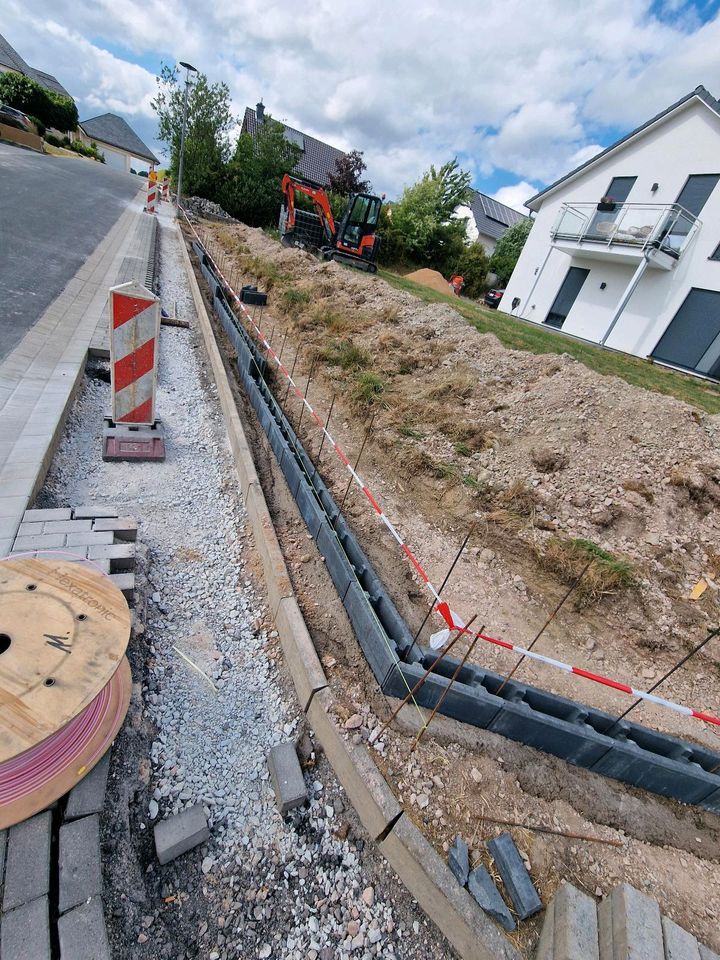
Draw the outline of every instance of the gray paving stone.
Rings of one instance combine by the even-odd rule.
[[[111,570],[120,572],[134,569],[135,564],[136,550],[135,544],[126,542],[117,544],[88,546],[88,558],[94,560],[108,560]]]
[[[110,750],[103,757],[92,769],[71,791],[68,800],[65,811],[65,820],[72,820],[91,815],[102,813],[103,809],[110,762]]]
[[[73,517],[77,519],[114,518],[118,517],[117,509],[111,507],[98,505],[90,505],[88,506],[73,508]]]
[[[504,832],[497,837],[489,841],[487,845],[495,861],[516,913],[521,920],[533,915],[542,909],[542,903],[512,838],[508,833]]]
[[[92,520],[88,519],[82,519],[78,520],[52,521],[44,523],[43,534],[65,534],[91,532],[92,526]]]
[[[48,894],[49,883],[51,825],[51,813],[45,812],[10,828],[8,835],[8,840],[3,897],[3,911],[6,912],[16,907]]]
[[[48,897],[44,896],[18,907],[10,912],[3,915],[0,930],[0,955],[3,960],[51,960],[51,951],[49,921],[49,906]]]
[[[462,887],[468,882],[469,871],[469,853],[468,846],[462,837],[458,835],[448,853],[448,866]]]
[[[665,960],[702,960],[696,938],[686,931],[676,923],[663,915],[661,920],[665,949]]]
[[[100,898],[94,898],[88,903],[84,903],[60,917],[57,922],[59,938],[61,960],[112,960],[102,904]]]
[[[599,904],[598,913],[600,960],[657,960],[664,957],[663,937],[660,910],[656,901],[627,884],[620,884]]]
[[[17,530],[17,536],[33,536],[42,535],[44,524],[41,522],[22,522]]]
[[[468,875],[468,890],[483,910],[496,921],[502,925],[504,929],[510,932],[516,930],[516,924],[495,883],[484,865],[480,865]]]
[[[711,950],[703,944],[699,944],[699,951],[701,960],[720,960],[720,956]]]
[[[65,536],[62,534],[45,534],[37,536],[18,536],[14,543],[14,549],[19,550],[34,551],[51,549],[65,546]]]
[[[30,509],[25,511],[23,515],[23,522],[40,522],[62,520],[70,520],[72,515],[70,508],[60,508],[56,509]]]
[[[287,741],[273,747],[269,753],[267,761],[279,811],[282,815],[294,808],[303,805],[307,800],[307,789],[295,748],[294,743]]]
[[[554,898],[554,935],[553,960],[574,960],[581,957],[585,960],[599,960],[599,950],[597,907],[595,899],[567,883],[560,886]]]
[[[156,850],[159,862],[165,864],[207,840],[210,834],[202,804],[196,804],[156,824],[154,828],[154,834]]]
[[[100,532],[90,531],[92,532],[69,534],[67,537],[67,546],[70,547],[78,546],[109,545],[113,543],[113,533],[110,531]]]
[[[550,903],[545,914],[543,925],[534,960],[554,960],[554,915],[555,903],[554,899]]]
[[[80,904],[94,896],[100,896],[102,892],[102,875],[100,846],[99,815],[96,814],[65,824],[59,830],[59,900],[58,909],[61,914]]]
[[[109,578],[116,587],[121,590],[128,601],[133,600],[135,585],[135,575],[131,572],[122,572],[124,573],[111,574]]]
[[[0,833],[0,899],[2,898],[5,864],[5,856],[7,844],[7,831],[3,829]]]
[[[100,518],[93,521],[93,531],[102,532],[111,531],[117,540],[131,541],[135,541],[137,537],[137,521],[131,518]]]

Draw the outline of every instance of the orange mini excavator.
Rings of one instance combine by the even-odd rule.
[[[286,173],[281,184],[286,201],[280,216],[281,242],[287,246],[295,246],[317,250],[323,259],[344,262],[365,271],[375,273],[377,269],[377,258],[381,238],[375,233],[382,206],[382,198],[364,193],[352,195],[349,199],[348,205],[339,223],[335,223],[327,194],[321,185]],[[295,203],[295,192],[304,194],[311,199],[315,212],[297,209]]]

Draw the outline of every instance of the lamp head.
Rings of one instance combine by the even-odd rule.
[[[192,72],[198,72],[198,71],[195,67],[190,64],[186,62],[185,62],[180,61],[179,65],[187,70],[187,71]]]

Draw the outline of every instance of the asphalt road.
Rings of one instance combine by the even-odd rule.
[[[0,361],[12,350],[53,301],[115,223],[142,183],[138,177],[109,169],[101,164],[80,159],[42,155],[0,143]]]

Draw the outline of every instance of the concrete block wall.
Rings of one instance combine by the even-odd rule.
[[[720,812],[720,775],[709,772],[720,765],[720,755],[624,720],[618,725],[612,716],[530,686],[510,681],[497,697],[503,677],[466,664],[445,699],[441,712],[458,720],[492,730],[583,767],[655,793]],[[371,669],[386,695],[404,696],[437,656],[433,651],[415,648],[404,663],[413,637],[341,515],[332,497],[262,377],[266,361],[226,301],[222,286],[198,243],[193,245],[213,294],[216,313],[236,349],[239,377],[264,429],[282,471],[322,555]],[[445,690],[458,662],[449,656],[420,689],[416,700],[431,709]]]
[[[720,960],[716,954],[673,921],[662,915],[657,901],[627,884],[620,884],[600,902],[568,883],[559,888],[547,909],[534,960]]]

